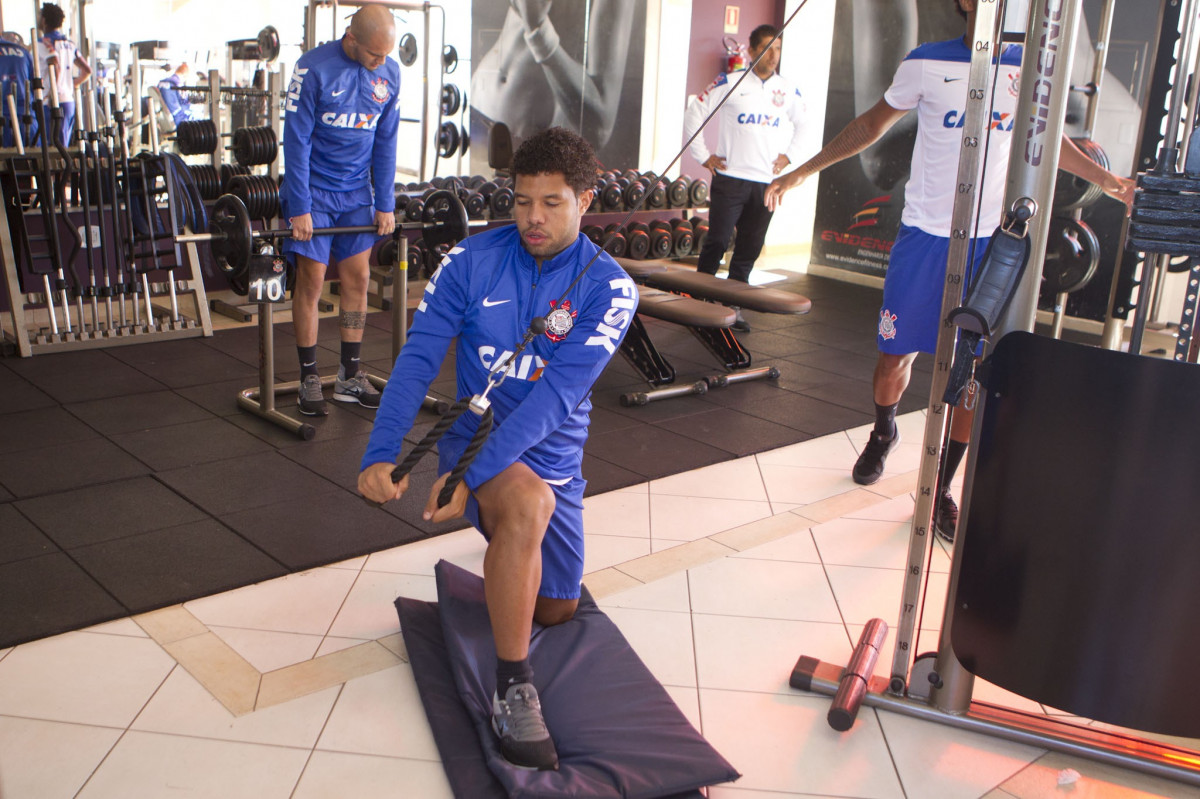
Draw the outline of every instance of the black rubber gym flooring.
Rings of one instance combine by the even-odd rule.
[[[413,473],[413,488],[402,501],[382,510],[365,504],[354,491],[360,458],[372,423],[372,411],[335,402],[308,443],[236,407],[237,392],[257,384],[258,332],[254,324],[201,338],[0,360],[0,648],[460,529],[463,522],[433,526],[420,519],[437,458],[427,456]],[[619,395],[648,388],[631,366],[617,356],[597,383],[584,467],[589,496],[869,423],[874,417],[870,386],[880,291],[828,279],[799,275],[775,285],[812,297],[814,309],[805,317],[744,313],[753,330],[739,336],[758,366],[778,366],[779,380],[749,382],[639,407],[621,407]],[[722,367],[685,328],[645,319],[650,336],[677,371],[679,383],[722,372]],[[391,367],[390,313],[370,314],[362,358],[371,372],[386,375]],[[277,379],[297,379],[292,325],[276,324]],[[319,352],[323,373],[337,371],[338,334],[333,317],[322,321]],[[929,359],[921,358],[901,412],[924,407],[929,390]],[[452,364],[447,364],[432,392],[453,400]],[[415,442],[438,417],[423,411],[409,441]],[[280,398],[281,409],[295,415],[293,396]]]

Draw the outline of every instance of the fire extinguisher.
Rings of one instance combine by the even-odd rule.
[[[730,36],[726,36],[723,40],[726,57],[726,72],[731,73],[736,71],[745,69],[749,62],[747,50],[744,45],[738,42]]]

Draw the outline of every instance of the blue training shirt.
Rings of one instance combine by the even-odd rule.
[[[27,96],[26,87],[33,74],[32,57],[29,51],[15,43],[0,41],[0,102],[3,106],[0,110],[0,115],[7,119],[10,115],[7,98],[11,93],[14,97],[18,115],[31,114]],[[3,146],[15,146],[10,127],[5,127],[3,135]],[[37,129],[37,120],[31,120],[30,138]],[[9,123],[20,129],[21,121],[19,117]]]
[[[427,285],[405,345],[392,370],[362,462],[363,469],[375,463],[395,461],[429,387],[437,375],[452,339],[456,338],[457,397],[466,398],[484,391],[491,368],[507,362],[507,379],[488,394],[494,413],[494,429],[463,478],[472,491],[519,459],[548,482],[561,482],[580,475],[589,418],[591,387],[621,343],[638,305],[637,286],[607,253],[602,252],[557,309],[553,306],[599,249],[582,234],[566,250],[539,266],[523,245],[515,224],[468,237],[448,253]],[[534,338],[513,364],[512,352],[524,337],[532,319],[552,312],[547,332]],[[478,424],[478,417],[469,411],[461,415],[446,435],[470,438]]]
[[[294,217],[311,212],[311,188],[340,192],[355,189],[367,182],[373,185],[375,209],[381,212],[393,212],[400,75],[398,62],[391,58],[372,72],[345,54],[341,39],[310,49],[299,58],[292,73],[285,108],[284,148],[287,178],[281,189],[285,206]]]

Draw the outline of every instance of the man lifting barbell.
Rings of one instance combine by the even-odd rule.
[[[332,398],[376,409],[380,397],[358,365],[366,316],[370,250],[378,236],[386,236],[394,231],[394,183],[398,121],[399,64],[386,55],[395,48],[395,18],[385,6],[365,5],[354,14],[344,37],[307,51],[295,64],[286,100],[284,142],[288,178],[281,190],[281,209],[293,232],[283,251],[296,257],[297,273],[292,302],[301,372],[298,407],[306,415],[327,415],[317,363],[317,311],[328,263],[337,262],[339,281],[341,360]],[[373,221],[375,233],[344,233],[332,236],[314,235],[314,228],[369,226]]]

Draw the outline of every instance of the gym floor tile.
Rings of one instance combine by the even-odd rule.
[[[672,432],[661,426],[644,425],[610,432],[590,439],[588,450],[595,457],[639,475],[643,479],[653,479],[715,463],[729,458],[728,452]]]
[[[111,435],[213,418],[213,414],[175,392],[167,391],[159,391],[148,393],[69,404],[64,406],[70,413],[104,435]]]
[[[111,442],[101,438],[24,451],[19,458],[0,458],[0,480],[16,497],[28,497],[57,492],[77,487],[111,482],[144,474],[148,471],[146,466]]]
[[[806,440],[812,436],[806,433],[728,408],[722,408],[678,419],[662,421],[660,426],[678,434],[701,440],[708,444],[740,457]]]
[[[631,415],[621,414],[606,407],[601,407],[594,404],[590,412],[589,436],[638,425],[643,423]],[[592,396],[594,402],[596,397]]]
[[[52,553],[59,551],[58,547],[40,531],[11,504],[1,504],[0,509],[0,529],[3,533],[0,537],[0,565]]]
[[[179,493],[213,515],[220,515],[280,503],[294,507],[300,515],[308,511],[313,497],[330,492],[335,485],[274,452],[267,452],[159,473],[158,478]]]
[[[0,502],[7,502],[15,498],[14,497],[11,492],[9,492],[7,488],[0,483]]]
[[[236,426],[232,419],[210,418],[204,420],[114,435],[110,437],[112,441],[157,471],[161,471],[226,459],[268,450],[269,445]]]
[[[298,464],[350,491],[356,491],[360,462],[370,434],[363,434],[344,438],[311,441],[301,447],[289,447],[281,450],[281,454]],[[436,461],[432,456],[427,456],[427,460]]]
[[[73,550],[71,555],[98,583],[106,588],[132,613],[139,613],[286,574],[286,569],[216,520],[205,519],[194,523],[157,530]]]
[[[209,518],[206,514],[149,475],[96,486],[84,487],[14,503],[19,510],[64,549],[70,549]]]
[[[366,434],[371,431],[374,422],[352,412],[350,403],[335,402],[331,398],[332,390],[325,390],[325,396],[329,414],[322,417],[303,415],[298,411],[296,393],[277,396],[277,410],[286,416],[312,426],[316,431],[312,440],[306,441],[299,436],[268,420],[246,411],[228,418],[229,422],[260,440],[279,449],[284,449],[299,445],[307,445],[315,441],[325,441]]]
[[[876,329],[867,321],[860,330],[849,330],[826,324],[814,324],[782,330],[780,334],[805,341],[816,349],[832,348],[836,350],[848,351],[876,358],[878,351]]]
[[[237,396],[243,390],[257,385],[257,373],[253,379],[234,379],[177,389],[175,393],[215,415],[224,416],[233,416],[243,413],[237,404]]]
[[[874,399],[871,384],[864,381],[841,378],[807,389],[799,393],[822,401],[827,402],[867,414],[874,414]]]
[[[431,536],[461,529],[470,526],[468,521],[463,517],[439,523],[426,522],[421,516],[428,500],[432,487],[439,475],[435,467],[437,462],[436,456],[431,454],[426,456],[410,474],[409,489],[398,501],[391,501],[383,505],[383,510],[420,531],[422,535]]]
[[[54,553],[0,566],[0,617],[6,620],[0,631],[0,649],[24,642],[87,626],[127,615],[126,610],[84,571],[65,554]]]
[[[82,402],[95,399],[163,390],[166,386],[161,382],[112,357],[98,358],[58,369],[47,367],[34,371],[26,376],[34,385],[61,403]],[[30,360],[36,361],[44,356],[38,356]],[[108,353],[87,353],[96,355]]]
[[[604,493],[644,482],[645,478],[641,475],[589,454],[585,449],[582,465],[582,472],[587,484],[585,496],[591,496]]]
[[[155,342],[111,349],[110,354],[116,359],[137,368],[153,369],[158,365],[168,361],[184,359],[189,360],[202,356],[210,349],[202,338],[188,338]]]
[[[858,354],[847,351],[828,348],[822,348],[812,352],[786,357],[789,361],[805,366],[818,369],[849,378],[867,381],[872,381],[877,361],[877,356]]]
[[[293,572],[400,545],[424,536],[415,527],[366,502],[362,498],[343,490],[321,493],[309,492],[305,502],[288,501],[223,515],[219,519]]]
[[[756,329],[750,333],[741,335],[745,337],[743,343],[756,357],[765,356],[773,358],[800,355],[816,351],[821,349],[820,345],[802,338],[765,330],[760,331]]]
[[[226,354],[199,345],[200,349],[194,355],[184,358],[157,359],[138,363],[135,368],[172,388],[179,388],[238,378],[249,380],[252,384],[259,374],[257,368]]]
[[[874,415],[856,411],[831,403],[788,392],[768,400],[745,403],[739,407],[742,412],[765,419],[817,436],[839,431],[873,421]]]
[[[58,406],[20,412],[6,415],[0,428],[0,454],[13,454],[28,450],[80,441],[98,437],[97,432]]]
[[[57,401],[37,388],[31,383],[15,373],[4,368],[0,364],[0,414],[8,414],[57,405]]]

